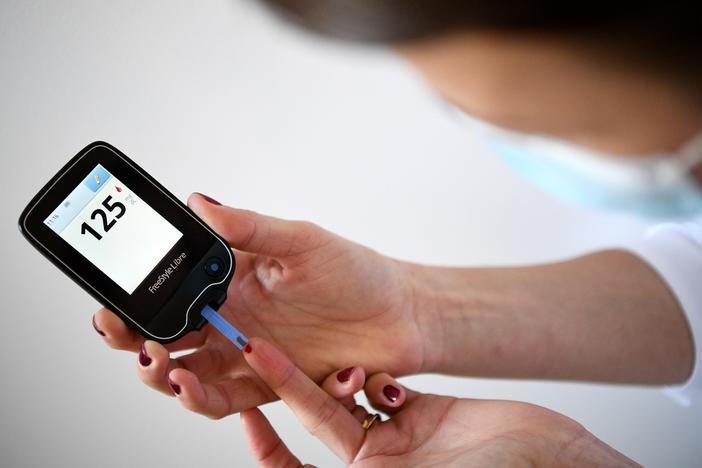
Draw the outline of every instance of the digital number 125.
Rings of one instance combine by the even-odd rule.
[[[104,207],[111,213],[118,209],[118,213],[114,215],[116,217],[108,222],[108,216],[104,210],[100,208],[95,209],[90,216],[91,220],[95,220],[96,218],[100,217],[102,221],[102,228],[105,233],[109,231],[114,226],[118,219],[124,215],[126,211],[125,205],[119,202],[110,203],[112,196],[110,195],[103,200],[102,205]],[[83,222],[81,226],[81,234],[91,233],[98,241],[103,237],[100,233],[85,222]]]

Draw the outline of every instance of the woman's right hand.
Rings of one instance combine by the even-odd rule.
[[[294,412],[304,426],[337,454],[342,461],[355,467],[476,466],[639,466],[603,443],[573,420],[541,407],[518,402],[462,399],[418,393],[404,388],[388,374],[375,374],[366,379],[363,367],[356,367],[332,373],[319,388],[278,349],[264,340],[255,337],[245,349],[246,361]],[[241,413],[246,435],[255,458],[262,467],[296,467],[302,465],[281,440],[260,410],[252,409]],[[361,426],[368,412],[355,404],[353,394],[362,389],[375,408],[390,415],[390,419],[384,422],[376,421],[367,431]]]
[[[387,370],[398,376],[419,372],[426,361],[424,331],[416,320],[411,275],[402,264],[306,222],[282,220],[222,205],[196,193],[189,200],[189,206],[236,250],[237,269],[220,313],[249,336],[260,336],[274,342],[289,354],[304,372],[318,382],[335,369],[358,363],[372,372]],[[166,346],[144,339],[129,328],[112,312],[102,309],[94,317],[94,325],[109,346],[139,353],[137,373],[146,384],[169,395],[180,393],[188,398],[181,398],[187,408],[213,418],[220,418],[273,400],[277,397],[247,366],[236,348],[215,330],[208,326]],[[193,348],[190,354],[172,359],[168,353]]]

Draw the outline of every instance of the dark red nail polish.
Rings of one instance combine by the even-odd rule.
[[[139,362],[143,367],[147,367],[151,364],[152,360],[148,355],[145,348],[145,343],[143,343],[140,350],[139,355]]]
[[[95,316],[93,316],[92,320],[92,324],[97,333],[101,335],[102,336],[106,336],[106,335],[103,331],[99,329],[96,323]]]
[[[243,349],[245,353],[251,353],[252,351],[252,347],[248,342],[244,347]]]
[[[386,385],[383,389],[383,393],[388,400],[393,403],[397,400],[400,394],[400,390],[397,388],[391,385]]]
[[[200,193],[199,193],[206,201],[212,204],[216,205],[221,206],[221,203],[214,199],[204,194]]]
[[[349,367],[339,372],[336,377],[339,382],[342,383],[348,382],[355,369],[355,367]]]
[[[168,379],[168,383],[173,392],[177,395],[178,395],[181,393],[181,389],[180,385],[179,385],[174,382],[169,378]]]

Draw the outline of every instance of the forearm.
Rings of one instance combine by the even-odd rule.
[[[415,314],[425,337],[425,371],[464,375],[561,379],[656,384],[680,383],[690,374],[693,360],[692,342],[686,321],[677,302],[663,281],[640,259],[623,251],[607,251],[558,263],[528,267],[459,269],[406,265],[411,275],[415,299]]]

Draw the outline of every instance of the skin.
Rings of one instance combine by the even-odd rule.
[[[199,195],[192,195],[188,205],[232,245],[239,265],[221,313],[248,334],[274,342],[313,381],[319,383],[336,370],[355,365],[373,375],[383,372],[396,376],[425,372],[472,375],[674,385],[688,379],[694,362],[693,342],[683,312],[662,279],[642,260],[624,251],[608,251],[551,264],[516,268],[440,268],[395,261],[306,222],[283,220],[211,203]],[[401,54],[412,62],[439,94],[476,117],[516,130],[547,134],[620,157],[677,149],[702,127],[702,116],[687,91],[661,77],[608,60],[596,47],[552,37],[457,33],[397,47]],[[276,399],[278,391],[222,337],[208,327],[168,346],[145,341],[106,309],[93,317],[108,346],[142,353],[136,371],[146,384],[171,396],[175,387],[184,408],[218,419]],[[487,420],[505,420],[511,423],[495,429],[494,439],[508,444],[498,431],[522,426],[527,437],[510,449],[496,451],[534,461],[558,452],[564,417],[512,402],[464,403],[452,406],[460,417],[477,412]],[[479,425],[432,434],[432,442],[442,449],[460,439],[467,454],[483,435]],[[425,431],[423,420],[411,417],[414,402],[441,409],[442,397],[419,396],[408,403],[401,424],[413,431]],[[599,454],[600,441],[577,446],[582,457]],[[259,415],[248,413],[264,437],[272,437]],[[169,352],[188,349],[193,352],[172,360]]]
[[[354,467],[459,466],[463,467],[502,466],[534,466],[545,467],[568,466],[640,466],[604,444],[573,420],[541,407],[516,402],[463,399],[419,393],[405,388],[387,374],[374,374],[366,380],[363,368],[353,367],[353,378],[341,383],[336,372],[325,379],[320,389],[281,352],[265,340],[254,339],[245,350],[245,358],[248,364],[293,411],[305,427],[321,440],[347,464]],[[300,461],[288,450],[258,408],[241,413],[245,432],[256,461],[263,467],[302,467]],[[360,424],[368,414],[366,410],[356,405],[353,395],[362,389],[374,408],[392,416],[388,421],[374,423],[366,432]],[[390,387],[397,389],[397,399],[389,399],[382,390]]]
[[[551,265],[490,269],[452,269],[421,266],[392,260],[308,223],[276,219],[243,210],[213,204],[198,194],[188,200],[192,209],[230,242],[240,263],[221,314],[250,335],[273,341],[294,359],[295,365],[333,395],[324,378],[337,369],[354,365],[375,376],[384,370],[393,375],[429,372],[656,383],[671,383],[684,379],[690,370],[676,361],[675,352],[688,357],[680,343],[689,343],[686,325],[671,294],[646,264],[625,252],[606,252]],[[438,454],[455,454],[457,465],[622,465],[624,458],[569,419],[544,409],[514,402],[481,402],[426,395],[414,397],[375,445],[370,444],[359,461],[389,463],[379,451],[395,439],[396,466],[421,465]],[[254,454],[264,466],[278,466],[278,458],[269,459],[264,450],[273,430],[253,408],[281,396],[289,401],[297,390],[304,400],[309,396],[309,385],[283,393],[264,371],[269,366],[274,372],[277,358],[256,367],[210,326],[166,347],[139,337],[111,312],[103,309],[96,314],[95,323],[109,346],[142,352],[136,366],[139,377],[148,385],[178,399],[185,408],[216,419],[244,410]],[[371,401],[377,401],[380,386],[372,377],[365,386],[372,386]],[[407,435],[427,442],[421,447],[401,443]],[[190,353],[172,360],[169,351],[192,349]],[[477,422],[473,425],[448,423],[470,418]],[[377,408],[393,415],[390,404]],[[350,409],[357,421],[364,411]],[[253,339],[252,344],[259,350],[262,339]],[[443,418],[448,408],[455,418]],[[613,305],[621,312],[609,314]],[[432,430],[439,424],[445,431]]]
[[[228,292],[228,300],[219,312],[250,336],[266,337],[295,357],[296,363],[318,382],[334,370],[360,362],[371,372],[386,370],[396,375],[413,374],[425,370],[424,361],[423,330],[414,316],[413,295],[405,268],[401,264],[364,247],[350,242],[309,223],[276,219],[251,212],[212,204],[200,195],[192,195],[188,205],[236,249],[237,269]],[[165,347],[155,342],[146,342],[110,311],[103,309],[95,315],[95,324],[110,347],[145,353],[149,360],[138,359],[137,373],[146,384],[169,395],[173,394],[168,382],[168,374],[189,396],[180,399],[187,408],[216,419],[276,399],[275,395],[251,370],[228,340],[210,327]],[[169,352],[194,348],[192,353],[173,359],[169,359]]]
[[[657,152],[674,151],[702,129],[702,113],[698,96],[675,84],[667,77],[633,67],[620,58],[608,57],[602,49],[612,48],[608,45],[590,45],[573,39],[534,34],[530,35],[482,32],[474,33],[461,32],[401,45],[397,49],[424,77],[439,94],[471,115],[499,126],[523,132],[546,134],[598,151],[623,157]]]

